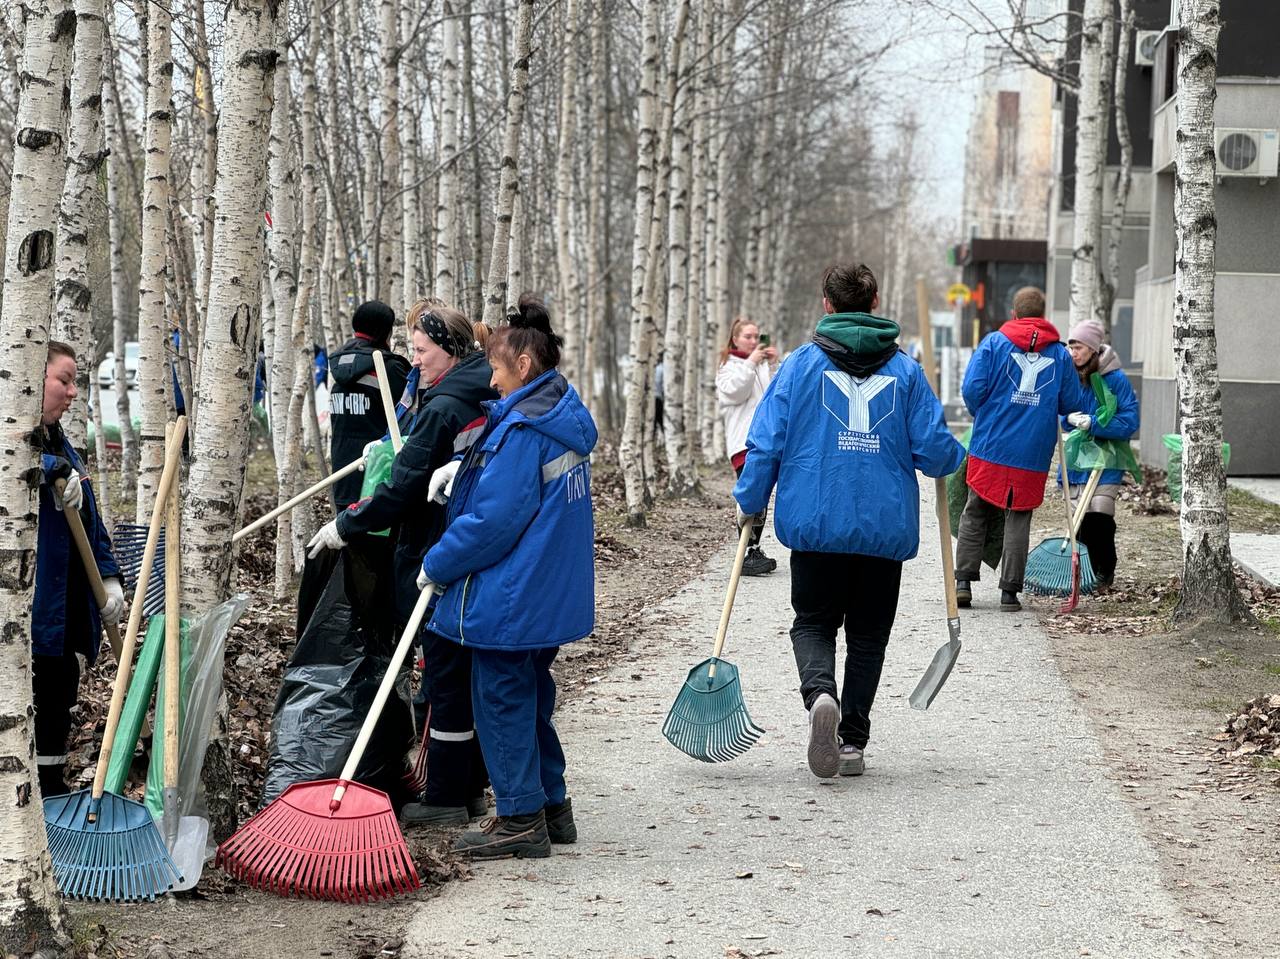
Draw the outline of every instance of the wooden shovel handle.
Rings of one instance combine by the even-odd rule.
[[[937,477],[935,481],[935,511],[938,522],[948,619],[955,620],[958,616],[949,506],[945,477]],[[923,276],[916,276],[917,313],[921,343],[922,369],[930,386],[941,400],[940,385],[938,381],[925,282]]]
[[[187,421],[185,416],[178,416],[167,439],[163,471],[158,484],[142,560],[120,656],[91,795],[93,801],[101,798],[130,675],[137,638],[143,613],[143,606],[157,547],[161,523],[165,513],[170,489],[176,476],[183,439],[186,433]],[[96,820],[96,812],[90,811],[89,822]]]
[[[366,458],[362,457],[331,474],[235,533],[232,537],[233,544],[273,521],[279,516],[345,477],[358,470],[363,466]]]
[[[96,603],[100,609],[104,607],[106,602],[105,586],[80,516],[77,510],[64,509],[63,513],[76,546]],[[122,645],[117,624],[103,623],[114,656],[119,661]],[[66,484],[64,479],[58,478],[54,484],[57,496],[61,496]]]
[[[395,413],[395,403],[391,395],[387,373],[382,351],[375,350],[372,354],[378,381],[379,389],[394,453],[399,453],[403,443]]]

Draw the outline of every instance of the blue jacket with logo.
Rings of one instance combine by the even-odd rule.
[[[1130,382],[1121,365],[1119,358],[1110,345],[1105,345],[1101,354],[1099,371],[1105,384],[1118,401],[1115,414],[1105,427],[1095,421],[1091,425],[1090,434],[1097,439],[1127,441],[1138,431],[1140,415],[1139,402]],[[1104,469],[1099,478],[1099,485],[1122,484],[1125,471],[1118,469]],[[1090,473],[1085,470],[1069,470],[1069,482],[1074,485],[1087,483]],[[1063,430],[1072,430],[1071,426],[1064,419],[1062,425]],[[1061,468],[1057,479],[1061,485]]]
[[[963,399],[974,418],[969,454],[976,458],[1003,466],[1042,473],[1048,470],[1056,442],[1058,416],[1078,411],[1091,412],[1095,406],[1092,392],[1082,387],[1067,348],[1060,343],[1057,329],[1040,317],[1011,320],[981,341],[969,361],[962,386]]]
[[[597,441],[596,425],[572,386],[554,369],[505,398],[484,403],[488,419],[483,433],[465,456],[454,480],[444,535],[426,554],[421,568],[433,582],[448,587],[438,601],[429,628],[443,637],[476,648],[506,650],[556,647],[587,636],[594,627],[594,530],[588,456]]]
[[[919,492],[916,469],[934,478],[957,470],[966,452],[945,425],[942,409],[918,365],[900,351],[871,375],[859,379],[839,369],[819,345],[811,343],[794,352],[782,365],[756,411],[748,436],[746,463],[733,493],[745,514],[763,511],[776,484],[775,527],[780,542],[794,550],[868,555],[901,561],[913,558],[919,546]]]
[[[68,595],[69,565],[81,563],[64,514],[53,504],[56,493],[50,477],[60,455],[82,476],[83,499],[80,516],[102,578],[121,576],[112,552],[109,536],[100,518],[92,486],[87,478],[88,471],[65,436],[57,428],[54,443],[62,448],[57,455],[46,452],[42,453],[42,477],[39,492],[39,513],[36,555],[36,576],[32,615],[32,652],[37,655],[61,656],[69,640],[72,650],[83,654],[91,664],[96,660],[101,634],[100,611],[86,579],[81,575],[72,579],[84,587],[75,595]],[[68,603],[79,604],[71,621],[88,625],[88,630],[77,629],[74,635],[67,637]]]

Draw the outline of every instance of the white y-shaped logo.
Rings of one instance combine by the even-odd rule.
[[[868,433],[893,410],[892,394],[888,409],[877,409],[879,414],[873,424],[871,405],[873,400],[883,392],[896,384],[896,378],[888,375],[876,374],[857,381],[849,374],[837,371],[826,371],[825,376],[829,386],[824,392],[824,406],[851,432]],[[840,393],[837,397],[829,387],[833,385]]]
[[[1014,352],[1011,357],[1020,370],[1020,379],[1017,388],[1019,392],[1028,393],[1037,393],[1039,388],[1038,383],[1041,372],[1052,365],[1052,359],[1039,353],[1020,353]]]

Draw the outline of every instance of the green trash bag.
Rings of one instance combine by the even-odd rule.
[[[1116,469],[1132,473],[1138,482],[1142,482],[1141,469],[1128,439],[1106,439],[1093,436],[1087,431],[1075,429],[1064,440],[1064,450],[1068,469],[1074,471],[1091,471],[1095,469]],[[1117,399],[1098,373],[1093,373],[1090,381],[1098,404],[1092,417],[1098,425],[1105,426],[1114,418],[1117,410]]]
[[[946,477],[946,484],[951,532],[953,536],[958,536],[960,519],[968,497],[967,474],[968,455],[966,456],[958,470]],[[1004,514],[1002,510],[992,520],[988,527],[983,549],[983,562],[993,569],[997,569],[1002,556],[1004,524]],[[958,439],[967,451],[971,438],[971,427]]]
[[[366,457],[360,496],[364,499],[372,496],[378,486],[390,480],[395,455],[390,440],[384,440],[371,449]],[[385,537],[389,535],[389,530],[381,530],[368,534]]]
[[[1181,434],[1164,434],[1163,443],[1169,451],[1167,483],[1171,499],[1175,503],[1181,503],[1182,485],[1182,459],[1183,443]],[[1222,442],[1222,449],[1223,466],[1225,470],[1229,464],[1230,456],[1230,443]]]

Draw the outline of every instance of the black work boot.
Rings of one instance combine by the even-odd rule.
[[[577,830],[573,815],[571,798],[566,798],[563,802],[557,805],[547,805],[544,810],[548,834],[552,844],[571,844],[577,841]]]
[[[478,819],[484,817],[488,812],[488,805],[485,795],[481,794],[468,800],[466,804],[466,808],[470,819]]]
[[[742,575],[755,576],[765,575],[774,571],[777,565],[775,560],[770,559],[763,554],[759,547],[750,547],[743,562]]]
[[[962,608],[968,608],[971,606],[972,596],[970,581],[965,579],[957,579],[955,588],[957,605]]]
[[[1012,590],[1001,590],[1000,609],[1003,612],[1016,612],[1021,610],[1022,606],[1018,598],[1017,592]]]
[[[550,856],[551,844],[544,812],[540,810],[532,814],[502,817],[496,816],[483,821],[478,831],[468,831],[461,834],[452,847],[453,851],[474,860],[484,860],[513,857],[520,858],[544,858]]]
[[[406,805],[401,809],[400,818],[405,824],[414,825],[464,825],[470,820],[468,806],[443,806],[414,802]]]

